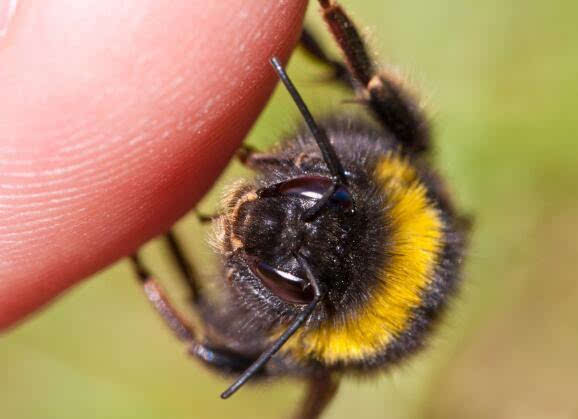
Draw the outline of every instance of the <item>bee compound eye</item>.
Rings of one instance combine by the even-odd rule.
[[[280,195],[287,195],[300,196],[312,199],[320,200],[330,188],[335,188],[328,202],[333,206],[349,212],[353,210],[353,199],[348,189],[342,185],[335,185],[333,180],[326,177],[318,176],[306,176],[292,179],[276,185],[276,193]]]
[[[263,189],[260,195],[264,197],[287,196],[298,196],[313,199],[320,199],[328,189],[332,187],[333,181],[327,177],[319,176],[304,176],[291,179],[277,184],[269,188]]]
[[[299,304],[307,304],[314,300],[314,290],[307,281],[290,273],[277,269],[257,258],[252,258],[249,265],[252,272],[271,292],[281,299],[290,303]]]
[[[331,179],[319,176],[309,176],[305,177],[301,177],[292,179],[288,181],[284,182],[279,185],[279,193],[286,195],[298,195],[309,198],[320,199],[328,189],[332,187],[333,183]]]

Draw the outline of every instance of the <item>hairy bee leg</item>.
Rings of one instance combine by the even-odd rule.
[[[313,376],[309,378],[307,383],[306,394],[300,409],[294,418],[297,419],[316,419],[320,417],[326,408],[333,399],[337,392],[339,384],[339,379],[327,372],[322,374]]]
[[[319,0],[322,10],[323,17],[344,55],[346,64],[352,76],[361,86],[358,91],[385,129],[392,133],[403,146],[405,151],[416,154],[427,150],[430,144],[428,123],[422,111],[402,84],[389,74],[378,72],[357,29],[342,7],[334,0]]]
[[[146,295],[150,302],[179,340],[189,344],[189,353],[209,367],[225,374],[237,374],[243,371],[251,365],[256,359],[248,357],[225,348],[214,348],[209,345],[202,344],[198,342],[194,329],[183,317],[171,303],[163,290],[141,261],[138,255],[134,254],[130,258],[135,272],[139,280],[142,284]],[[259,374],[263,375],[264,371]]]
[[[304,28],[301,35],[300,42],[300,46],[313,58],[318,62],[331,68],[333,72],[331,79],[341,82],[348,88],[353,89],[354,87],[352,78],[346,66],[340,61],[332,59],[329,56],[313,34],[306,28]]]
[[[182,246],[173,230],[169,230],[164,236],[166,242],[168,246],[171,255],[180,273],[180,276],[189,290],[190,294],[189,299],[194,304],[198,303],[201,297],[201,293],[196,274],[191,264],[185,255]]]
[[[138,254],[132,254],[130,258],[135,273],[142,285],[147,298],[163,319],[167,325],[173,332],[178,339],[184,342],[192,342],[196,339],[194,330],[173,306],[166,296],[164,291],[140,260]]]
[[[272,154],[258,151],[256,148],[243,144],[236,153],[236,156],[242,164],[250,169],[257,171],[262,171],[267,168],[275,167],[284,163],[280,159]]]

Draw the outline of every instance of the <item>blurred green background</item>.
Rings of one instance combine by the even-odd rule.
[[[578,94],[578,3],[571,0],[491,0],[483,2],[443,1],[342,0],[368,38],[383,63],[396,63],[422,93],[435,120],[437,161],[453,188],[461,207],[475,215],[476,223],[463,290],[429,350],[381,378],[367,381],[346,380],[325,418],[578,418],[578,156],[576,109]],[[228,382],[213,376],[188,359],[182,346],[172,338],[143,297],[123,261],[76,288],[50,308],[3,337],[0,347],[0,415],[4,418],[270,418],[288,417],[302,393],[301,385],[291,382],[246,388],[227,403],[217,398]],[[348,94],[316,81],[325,73],[296,52],[289,69],[313,110],[336,109]],[[274,143],[278,135],[296,122],[297,115],[285,92],[279,89],[247,140],[260,148]],[[204,275],[211,276],[214,258],[206,245],[206,229],[189,216],[177,226]],[[152,242],[144,254],[180,306],[185,308],[185,295],[160,243]],[[221,185],[243,172],[235,163],[200,208],[212,213]],[[312,3],[307,22],[336,53]]]

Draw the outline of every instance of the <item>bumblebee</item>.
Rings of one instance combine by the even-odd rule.
[[[332,0],[319,0],[322,15],[345,58],[344,63],[330,59],[313,37],[305,30],[300,43],[314,58],[333,69],[335,78],[352,89],[373,116],[375,123],[356,117],[335,114],[316,122],[277,58],[270,61],[304,118],[304,127],[267,153],[245,147],[238,153],[241,161],[256,172],[255,179],[234,184],[224,198],[219,215],[199,218],[215,225],[214,245],[223,258],[218,295],[209,295],[200,286],[174,232],[167,233],[166,239],[184,279],[190,288],[192,305],[202,321],[202,331],[190,326],[172,305],[136,253],[130,258],[148,298],[178,338],[187,344],[191,355],[219,373],[238,377],[220,397],[227,398],[249,380],[290,376],[308,381],[308,392],[296,418],[318,418],[337,390],[339,378],[346,374],[369,375],[384,371],[422,348],[458,283],[467,233],[463,217],[456,212],[441,178],[430,165],[430,126],[418,102],[400,80],[377,70],[356,28],[342,7]]]

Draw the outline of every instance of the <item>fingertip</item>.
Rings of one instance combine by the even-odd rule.
[[[50,3],[23,4],[16,17],[19,26],[10,35],[11,46],[0,52],[4,64],[0,70],[0,90],[4,91],[0,104],[0,136],[4,139],[0,159],[5,163],[0,178],[0,267],[0,328],[5,328],[62,292],[67,287],[127,254],[167,228],[194,205],[210,187],[254,122],[277,81],[267,61],[274,54],[286,59],[298,38],[306,1],[242,1],[235,2],[175,1],[168,9],[164,3],[133,1],[116,12],[116,2],[94,2],[77,9]]]

